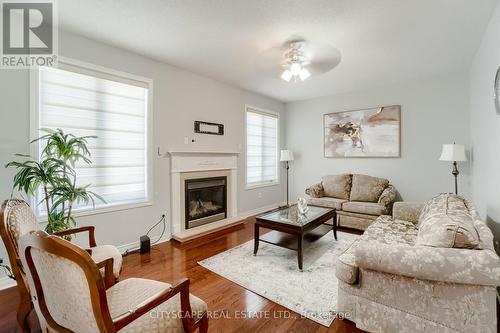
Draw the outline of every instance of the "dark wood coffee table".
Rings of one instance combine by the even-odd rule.
[[[297,205],[279,209],[257,216],[254,231],[254,255],[257,254],[260,241],[296,251],[298,252],[298,262],[299,270],[303,271],[303,255],[304,243],[312,242],[320,238],[333,229],[334,240],[337,240],[336,211],[333,209],[315,206],[309,206],[309,211],[304,215],[298,213]],[[259,229],[260,227],[274,230],[261,236],[260,237]],[[326,222],[333,219],[333,225],[326,224]]]

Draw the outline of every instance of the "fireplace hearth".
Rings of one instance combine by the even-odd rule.
[[[193,179],[185,179],[185,228],[188,229],[203,225],[227,218],[227,177],[216,177]]]

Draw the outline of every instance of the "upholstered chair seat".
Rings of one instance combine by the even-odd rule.
[[[137,305],[144,303],[156,295],[173,287],[170,284],[158,281],[138,278],[129,278],[118,283],[107,290],[106,294],[111,317],[115,318],[134,310]],[[180,300],[180,295],[178,294],[166,301],[119,331],[121,333],[158,332],[183,332],[184,329],[181,317],[177,312],[181,309]],[[193,319],[196,321],[200,320],[207,311],[207,304],[196,296],[190,295],[189,299],[193,313]]]
[[[113,258],[113,274],[116,279],[118,279],[121,271],[123,258],[121,253],[115,246],[109,245],[98,245],[89,249],[91,254],[92,259],[96,262],[101,262],[109,258]]]

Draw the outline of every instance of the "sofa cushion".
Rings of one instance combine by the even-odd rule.
[[[478,233],[474,225],[474,221],[465,202],[464,198],[450,193],[443,193],[434,197],[426,203],[419,218],[417,244],[426,246],[456,248],[478,248],[480,243]]]
[[[393,185],[389,184],[384,190],[381,194],[377,202],[385,206],[391,206],[394,201],[397,195],[397,193],[396,189]]]
[[[352,185],[350,195],[350,200],[353,201],[378,202],[379,198],[386,187],[388,186],[389,182],[387,179],[369,176],[367,175],[354,174],[352,177]]]
[[[408,221],[395,219],[387,215],[382,215],[377,218],[364,232],[360,239],[365,240],[371,240],[387,244],[397,244],[401,243],[403,244],[414,245],[416,241],[418,231],[413,223]]]
[[[315,198],[319,198],[324,196],[324,191],[323,187],[321,183],[318,183],[311,186],[305,190],[305,193],[311,197]]]
[[[329,175],[322,178],[323,191],[325,196],[342,199],[348,200],[350,195],[352,178],[350,174],[343,174],[339,175]]]
[[[319,198],[309,198],[308,200],[308,204],[315,206],[327,207],[328,208],[333,208],[337,210],[341,210],[342,208],[342,203],[346,202],[346,200],[336,198],[328,197],[323,197]]]
[[[342,210],[351,212],[374,215],[382,215],[387,214],[388,208],[382,204],[370,202],[349,201],[342,204]]]
[[[418,224],[419,217],[423,208],[425,204],[421,202],[409,201],[400,201],[394,203],[392,211],[392,215],[394,219],[406,220],[415,224]]]
[[[343,227],[347,227],[352,229],[365,230],[378,216],[371,215],[351,212],[343,211],[345,210],[337,211],[337,225]]]
[[[391,216],[384,215],[377,218],[353,244],[337,258],[336,265],[336,277],[341,280],[349,284],[353,284],[357,282],[359,273],[359,269],[355,262],[355,254],[357,246],[361,241],[368,241],[377,242],[385,244],[402,244],[413,245],[415,242],[417,234],[417,230],[414,224],[410,222],[402,220],[394,220]]]

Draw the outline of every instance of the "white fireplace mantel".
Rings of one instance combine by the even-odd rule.
[[[216,151],[169,151],[170,159],[171,188],[172,230],[172,237],[179,241],[183,241],[237,224],[237,203],[237,168],[238,152]],[[184,180],[189,179],[206,177],[210,176],[227,175],[227,202],[227,218],[219,221],[188,229],[185,228],[184,186]]]
[[[169,151],[168,153],[171,157],[170,163],[171,169],[171,173],[176,172],[185,172],[209,170],[232,169],[237,169],[237,158],[239,154],[238,152],[205,152],[182,151]]]

